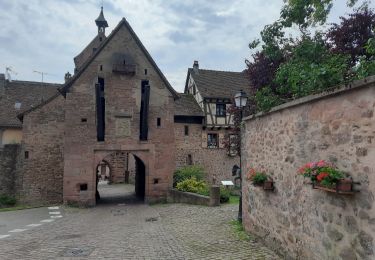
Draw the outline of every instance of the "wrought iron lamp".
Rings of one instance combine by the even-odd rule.
[[[240,109],[240,121],[242,122],[243,113],[243,109],[245,108],[248,98],[246,94],[243,90],[240,90],[240,92],[236,93],[234,97],[235,101],[235,106]],[[242,222],[242,164],[241,151],[240,154],[240,162],[238,174],[239,179],[240,197],[239,206],[238,217],[238,221]],[[241,144],[242,142],[240,137],[240,143],[239,141],[240,148],[241,150]],[[241,134],[240,132],[240,136],[241,138]]]

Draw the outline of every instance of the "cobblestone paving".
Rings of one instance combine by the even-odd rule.
[[[180,204],[170,204],[149,206],[142,204],[134,204],[132,199],[122,204],[103,204],[93,208],[87,209],[65,208],[64,218],[18,235],[0,240],[0,259],[124,259],[246,259],[280,259],[270,251],[255,241],[248,241],[240,240],[229,223],[236,217],[237,209],[236,205],[229,205],[213,208]]]

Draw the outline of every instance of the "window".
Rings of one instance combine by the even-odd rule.
[[[207,137],[207,147],[210,148],[218,148],[218,135],[216,134],[209,133]]]
[[[187,136],[189,135],[189,128],[186,124],[184,127],[184,131],[186,137]]]
[[[147,75],[148,72],[146,68],[144,71],[145,76],[146,75]]]
[[[103,71],[103,67],[104,66],[100,65],[100,71]]]
[[[24,154],[25,159],[28,159],[29,157],[29,151],[25,151]]]
[[[193,165],[192,155],[190,154],[188,154],[187,161],[187,165]]]
[[[239,144],[239,139],[238,135],[234,134],[230,134],[229,137],[229,148],[228,155],[232,156],[236,156],[238,152],[237,149],[237,148]]]
[[[221,116],[225,117],[226,115],[226,105],[224,104],[216,104],[216,116]]]
[[[157,118],[157,127],[160,127],[161,125],[161,118]]]
[[[197,86],[193,85],[193,95],[196,95],[196,87]]]

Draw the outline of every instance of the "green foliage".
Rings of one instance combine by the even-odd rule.
[[[252,178],[252,183],[255,185],[261,185],[267,180],[267,176],[266,174],[261,172],[257,172],[257,174],[256,172]]]
[[[305,28],[311,25],[320,25],[324,24],[332,7],[333,0],[287,0],[281,11],[281,17],[285,26],[290,27],[295,24],[301,27]]]
[[[253,238],[249,236],[244,229],[242,223],[237,220],[232,220],[230,223],[232,226],[234,230],[234,231],[237,235],[240,240],[249,241]]]
[[[204,176],[204,171],[202,167],[197,165],[194,165],[190,166],[186,166],[177,170],[174,174],[173,179],[173,187],[176,187],[177,183],[181,182],[187,179],[189,179],[193,177],[197,180],[202,180]]]
[[[229,202],[231,194],[230,190],[223,187],[220,187],[220,203],[225,203]]]
[[[364,78],[368,76],[373,75],[375,74],[375,38],[370,38],[372,39],[369,39],[365,47],[366,53],[371,58],[366,58],[366,56],[361,57],[359,63],[356,73],[357,73],[357,78],[360,79]]]
[[[208,185],[203,181],[201,180],[197,180],[196,177],[191,177],[191,178],[183,180],[183,181],[177,183],[176,188],[177,190],[185,192],[189,192],[201,194],[206,196],[207,192],[209,193]]]
[[[258,90],[255,95],[255,102],[257,107],[257,111],[267,111],[271,109],[273,107],[281,104],[282,102],[281,98],[276,94],[274,93],[270,87],[266,86]]]
[[[17,202],[15,198],[10,196],[4,195],[0,195],[0,208],[3,207],[5,207],[14,206],[16,203]]]
[[[328,49],[321,40],[306,38],[296,46],[290,59],[285,63],[280,66],[276,74],[274,81],[279,87],[277,90],[280,95],[291,98],[297,98],[321,91],[344,82],[346,76],[348,60],[348,57],[340,54],[334,54],[329,52]]]

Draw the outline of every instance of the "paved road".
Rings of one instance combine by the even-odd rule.
[[[228,259],[280,259],[269,250],[257,242],[240,240],[229,223],[236,217],[237,209],[236,205],[228,205],[214,208],[179,204],[168,204],[151,206],[137,203],[133,196],[128,196],[125,200],[110,188],[101,188],[101,194],[105,202],[94,208],[85,209],[65,208],[63,217],[47,225],[43,225],[36,229],[28,230],[22,233],[22,236],[12,236],[0,240],[0,259],[120,259]],[[113,188],[118,191],[132,188],[129,186],[114,185]],[[114,203],[110,204],[108,195],[115,197]]]
[[[58,219],[62,217],[62,213],[60,207],[44,207],[40,208],[20,210],[5,212],[0,212],[0,239],[22,234],[21,233],[31,229],[37,228],[43,225],[53,222]]]

